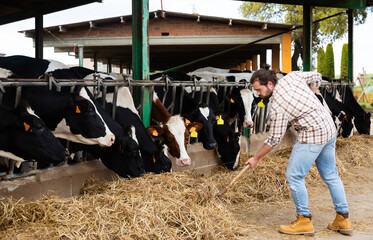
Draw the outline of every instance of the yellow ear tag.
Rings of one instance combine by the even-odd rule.
[[[153,136],[158,136],[159,135],[157,131],[157,130],[154,129],[152,133]]]
[[[25,123],[23,123],[26,131],[28,131],[30,127],[30,125],[28,125],[28,124],[24,122]]]
[[[263,99],[258,103],[258,107],[264,107]]]
[[[154,155],[153,158],[153,162],[156,163],[156,160]]]
[[[229,142],[229,136],[227,136],[227,142]]]
[[[81,113],[80,109],[79,108],[77,104],[76,106],[76,113]]]
[[[185,120],[186,125],[187,124],[191,123],[186,117]]]
[[[233,103],[235,103],[235,101],[231,98],[230,97],[230,102]]]
[[[219,115],[219,119],[217,121],[217,125],[224,125],[224,121],[221,116],[222,115]]]
[[[194,127],[193,126],[190,130],[191,134],[190,135],[191,137],[196,138],[198,137],[198,133],[196,132],[196,128]]]

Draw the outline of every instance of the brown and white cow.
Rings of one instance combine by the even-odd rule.
[[[160,125],[152,125],[147,128],[148,132],[153,136],[158,136],[163,135],[164,141],[168,148],[169,153],[176,158],[176,164],[183,166],[189,166],[191,163],[191,159],[187,152],[187,141],[190,131],[198,131],[204,126],[200,123],[186,123],[180,115],[176,115],[172,116],[167,110],[158,97],[156,93],[153,93],[153,99],[151,117],[155,121],[160,123]]]

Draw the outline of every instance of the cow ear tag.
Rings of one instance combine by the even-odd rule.
[[[28,125],[25,121],[23,124],[26,132],[27,131],[30,129],[30,125]]]
[[[196,128],[194,127],[192,127],[190,131],[191,132],[190,136],[194,138],[197,138],[198,137],[198,133],[196,132]]]
[[[224,121],[221,116],[220,114],[217,118],[218,118],[217,121],[217,125],[224,125]]]
[[[264,107],[263,99],[258,103],[258,107]]]
[[[234,98],[230,98],[230,102],[233,103],[234,103],[236,102],[232,99]]]
[[[186,124],[190,124],[191,123],[190,120],[189,120],[186,118],[185,117],[185,122]]]
[[[156,160],[154,155],[153,158],[153,162],[156,163]]]
[[[77,104],[76,106],[76,113],[81,113],[80,109],[79,108]]]
[[[229,142],[229,136],[227,136],[227,142]]]
[[[156,129],[154,129],[152,133],[153,136],[158,136],[159,135]]]

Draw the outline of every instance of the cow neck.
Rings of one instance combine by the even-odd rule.
[[[151,116],[152,118],[153,119],[158,122],[164,123],[168,122],[171,117],[171,115],[164,106],[159,99],[160,98],[156,98],[153,100]]]

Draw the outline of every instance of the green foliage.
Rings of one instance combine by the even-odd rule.
[[[341,68],[340,73],[341,71],[340,78],[343,79],[348,79],[348,45],[349,44],[345,43],[342,48],[341,64]]]
[[[323,76],[329,77],[330,78],[335,78],[334,69],[334,54],[332,44],[328,44],[326,48],[324,63],[323,69],[324,73]]]
[[[324,68],[323,70],[324,65],[325,53],[323,48],[320,48],[317,52],[317,72],[322,74],[323,76],[324,74]]]

